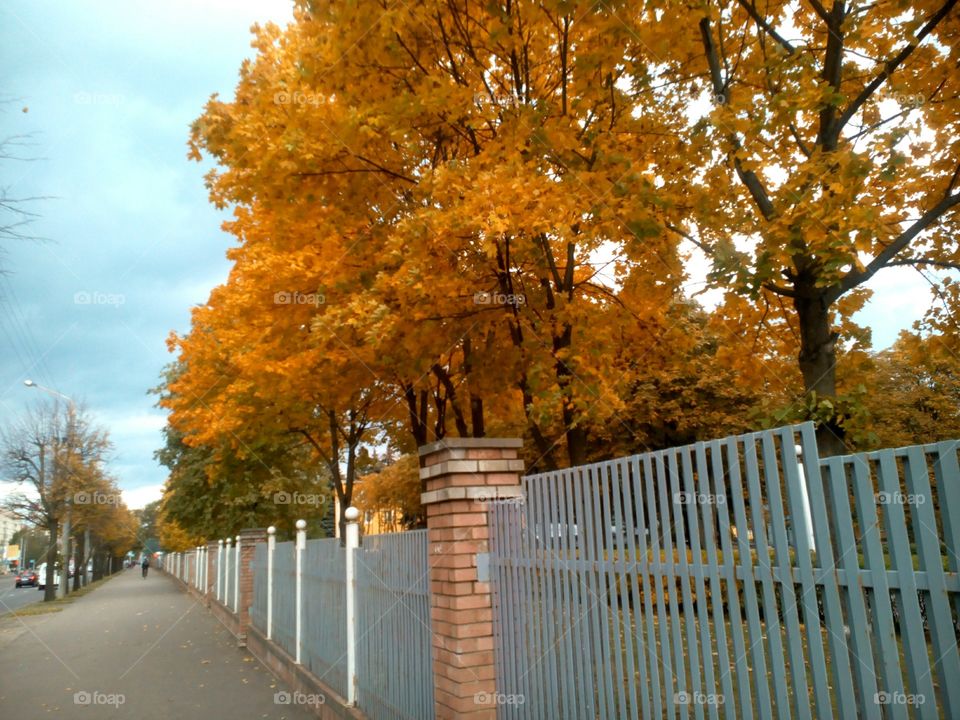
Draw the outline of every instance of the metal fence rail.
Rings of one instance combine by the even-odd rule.
[[[274,562],[273,633],[274,640],[291,656],[296,656],[296,599],[294,589],[296,582],[295,551],[295,541],[276,543]]]
[[[326,683],[342,697],[347,697],[347,646],[345,625],[346,613],[345,551],[338,538],[307,540],[303,558],[303,628],[302,646],[303,662],[316,677]]]
[[[956,442],[824,460],[822,473],[811,423],[650,453],[524,478],[525,502],[493,502],[490,520],[498,715],[513,718],[800,718],[960,717],[960,662],[957,651],[960,592],[956,565],[960,543],[960,479]],[[800,440],[802,465],[794,448]]]
[[[428,720],[434,717],[434,679],[432,667],[432,634],[430,628],[430,596],[427,530],[368,536],[356,551],[358,705],[371,720],[405,719]]]

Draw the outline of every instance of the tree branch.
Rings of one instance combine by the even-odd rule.
[[[825,294],[825,302],[830,305],[845,293],[867,281],[879,270],[889,265],[900,252],[904,250],[917,235],[934,223],[951,208],[960,203],[960,192],[944,198],[915,222],[871,261],[863,271],[851,271],[829,291]]]
[[[860,93],[843,113],[837,122],[837,133],[841,130],[872,95],[914,51],[928,34],[938,25],[956,4],[958,0],[947,0],[944,4],[930,19],[917,34],[915,42],[907,44],[894,58],[887,61],[883,69]]]
[[[699,24],[703,44],[707,59],[714,92],[717,97],[722,98],[722,104],[728,104],[730,99],[726,97],[726,83],[723,79],[716,45],[713,41],[708,17],[703,17]],[[734,155],[734,166],[739,178],[747,188],[764,218],[769,221],[776,216],[776,211],[759,177],[751,170],[744,170],[741,161]],[[742,146],[734,133],[730,133],[727,138],[734,148],[735,152],[741,150]]]
[[[809,4],[814,10],[823,20],[828,21],[829,19],[829,14],[821,3],[817,0],[808,0]]]
[[[895,260],[887,263],[885,267],[900,266],[912,266],[927,265],[949,269],[960,270],[960,263],[926,258],[907,258],[905,259]]]
[[[743,7],[754,21],[773,39],[790,54],[795,53],[795,49],[787,40],[777,33],[763,17],[758,12],[754,4],[745,0],[738,0],[739,4]]]

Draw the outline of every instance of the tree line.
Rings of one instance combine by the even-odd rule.
[[[19,488],[4,499],[4,507],[23,522],[44,532],[44,548],[40,555],[46,564],[44,601],[54,600],[56,593],[54,575],[59,574],[61,582],[69,584],[68,569],[72,560],[74,566],[73,589],[78,589],[87,564],[91,561],[93,580],[112,572],[126,553],[135,547],[137,536],[137,519],[123,502],[115,479],[109,475],[105,466],[113,447],[106,430],[95,425],[87,411],[81,407],[50,401],[35,406],[18,418],[6,418],[0,429],[0,474],[6,480],[17,484]],[[63,542],[65,523],[69,532],[65,548]]]
[[[399,7],[367,0],[348,4],[302,0],[290,25],[254,27],[254,57],[242,65],[233,100],[213,96],[190,130],[189,156],[215,162],[206,179],[212,204],[234,213],[224,228],[236,238],[229,279],[193,310],[191,332],[169,338],[176,358],[156,392],[171,415],[161,460],[172,470],[161,514],[189,535],[278,513],[274,496],[290,486],[335,496],[343,507],[354,503],[357,475],[370,474],[366,496],[406,502],[415,495],[415,463],[388,470],[384,461],[446,436],[523,436],[528,468],[551,469],[794,420],[815,420],[822,454],[956,435],[956,287],[949,274],[960,261],[955,236],[960,198],[960,54],[955,1],[824,5],[811,1],[760,6],[749,0],[715,3],[425,2]],[[853,320],[871,296],[866,281],[892,266],[912,266],[930,280],[935,300],[928,317],[886,352],[873,352],[869,330]],[[716,306],[703,306],[689,283],[697,256],[709,263],[707,286],[721,294]],[[329,523],[329,508],[282,508],[283,523],[298,513]]]

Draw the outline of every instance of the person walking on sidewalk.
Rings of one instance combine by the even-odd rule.
[[[149,557],[145,555],[141,564],[142,571],[142,575],[143,579],[146,579],[148,573],[149,565],[150,567]]]

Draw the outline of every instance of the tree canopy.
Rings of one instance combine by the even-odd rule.
[[[508,1],[503,3],[425,2],[412,4],[299,2],[290,25],[254,27],[255,56],[242,65],[234,98],[212,97],[190,130],[189,155],[216,161],[207,178],[211,202],[234,213],[224,228],[236,238],[229,279],[193,312],[191,332],[169,340],[178,360],[160,395],[171,412],[165,461],[172,473],[164,505],[172,519],[193,531],[239,522],[273,485],[276,472],[329,487],[343,506],[351,504],[363,448],[385,446],[408,458],[418,445],[447,436],[521,435],[528,467],[546,469],[748,429],[780,417],[817,419],[825,454],[872,442],[862,386],[872,359],[869,334],[852,319],[869,297],[863,283],[893,264],[949,269],[959,261],[954,239],[960,167],[955,3],[774,3],[583,3]],[[726,293],[718,308],[703,308],[689,294],[691,252],[711,262],[710,284]],[[410,470],[404,464],[371,480],[366,498],[404,495]],[[190,488],[226,483],[217,493],[233,515],[198,507]],[[946,277],[937,333],[952,322],[956,298]]]

